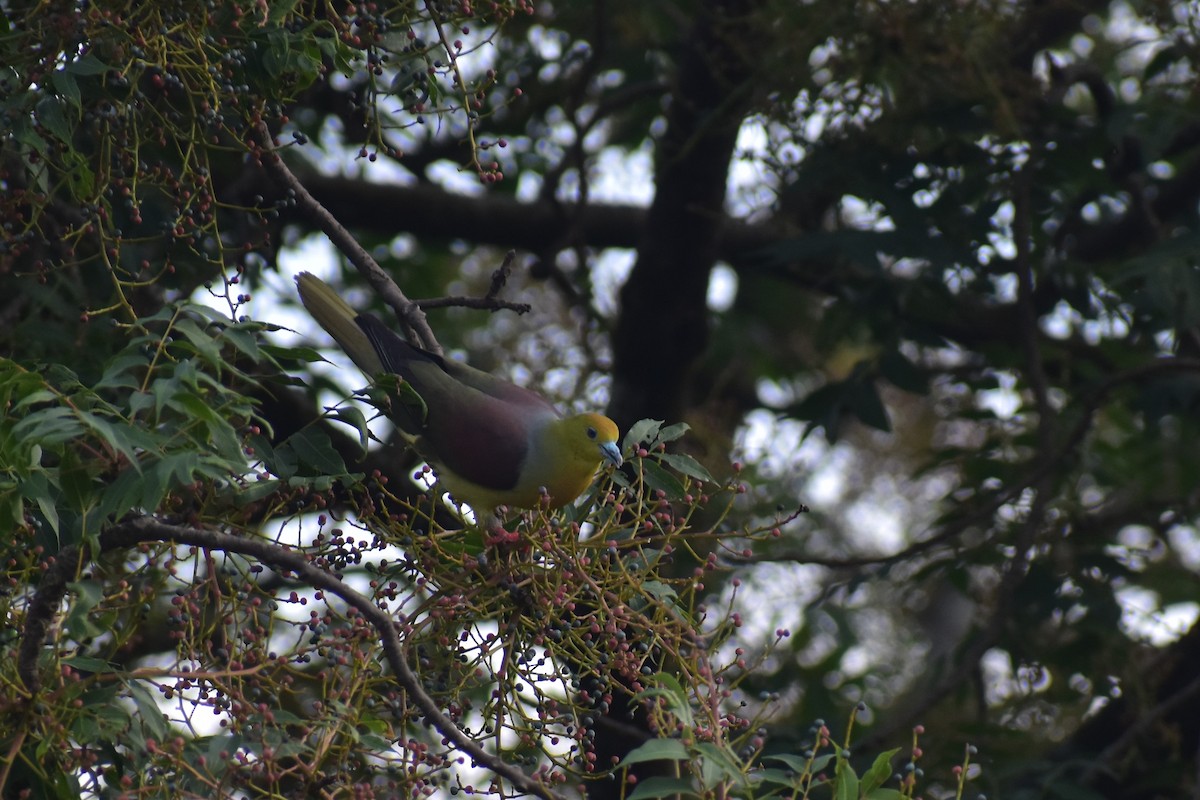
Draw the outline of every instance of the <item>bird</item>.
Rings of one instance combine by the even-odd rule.
[[[619,429],[611,419],[595,412],[564,416],[542,395],[465,364],[414,346],[372,314],[355,311],[330,285],[308,272],[301,272],[295,279],[303,306],[366,375],[373,379],[388,373],[400,376],[424,402],[420,408],[393,403],[388,414],[415,449],[433,467],[442,485],[455,501],[487,515],[501,506],[529,510],[547,502],[550,509],[573,503],[591,485],[602,464],[620,467],[623,461],[618,441]]]

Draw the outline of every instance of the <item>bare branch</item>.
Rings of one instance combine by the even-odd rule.
[[[512,272],[512,265],[516,254],[515,250],[511,249],[507,251],[500,267],[492,273],[489,289],[485,297],[487,299],[494,299],[499,296]]]
[[[532,307],[526,303],[519,303],[483,297],[447,296],[443,297],[417,300],[416,303],[424,310],[452,307],[459,307],[490,311],[509,310],[521,315],[528,313]]]
[[[371,286],[393,310],[408,337],[424,349],[440,355],[442,350],[419,305],[408,299],[390,277],[337,219],[311,195],[283,161],[266,128],[260,124],[256,129],[259,159],[266,172],[295,199],[296,203],[318,226],[366,279]]]
[[[499,294],[503,289],[512,270],[512,264],[516,254],[516,250],[509,250],[499,268],[493,272],[490,286],[486,294],[482,297],[451,296],[423,299],[415,301],[423,310],[452,307],[459,307],[493,311],[509,310],[521,315],[528,313],[531,309],[530,304],[513,302],[499,299]]]

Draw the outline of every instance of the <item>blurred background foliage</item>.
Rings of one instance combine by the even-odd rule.
[[[767,749],[795,752],[813,719],[840,720],[861,700],[858,734],[877,752],[923,722],[930,771],[957,763],[964,739],[979,747],[980,789],[999,797],[1199,797],[1200,664],[1197,403],[1200,380],[1200,112],[1197,4],[1164,0],[928,3],[763,0],[313,4],[200,1],[157,3],[4,3],[0,64],[0,349],[8,357],[4,519],[17,524],[16,549],[83,541],[115,510],[185,508],[231,473],[248,435],[268,446],[312,425],[322,399],[360,380],[308,368],[312,336],[260,351],[258,321],[292,326],[290,274],[318,258],[360,306],[372,300],[293,201],[258,168],[255,125],[267,125],[299,179],[414,297],[483,294],[508,248],[518,252],[503,298],[533,306],[527,315],[456,308],[431,312],[446,347],[580,407],[604,403],[623,428],[644,417],[691,424],[682,446],[722,478],[736,457],[750,486],[737,523],[750,529],[803,502],[812,508],[723,574],[706,588],[745,615],[737,645],[755,651],[789,628],[793,635],[741,684],[749,704],[774,697]],[[290,462],[305,479],[344,461],[347,475],[386,474],[399,494],[415,462],[384,445],[359,458],[356,432],[330,425]],[[162,333],[181,299],[197,298],[224,311],[221,338]],[[156,464],[149,488],[90,506],[84,496],[137,461]],[[172,348],[198,356],[205,379],[173,369],[158,394],[137,370]],[[273,494],[267,506],[212,513],[262,525],[294,508]],[[25,593],[34,563],[19,555],[9,592]],[[186,432],[168,443],[131,434],[166,426]],[[137,657],[151,660],[163,642],[148,636]],[[194,310],[197,332],[218,324]],[[618,732],[605,752],[629,751]],[[71,447],[85,433],[102,445]]]

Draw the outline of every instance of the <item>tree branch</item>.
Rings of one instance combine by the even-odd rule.
[[[38,669],[38,660],[53,620],[66,591],[68,582],[77,572],[80,566],[81,553],[77,545],[64,548],[55,556],[51,557],[37,589],[28,606],[17,659],[18,675],[31,696],[37,695],[41,688],[41,679]]]
[[[409,338],[424,349],[440,355],[442,350],[419,305],[408,299],[391,278],[338,220],[314,198],[283,161],[265,126],[259,125],[256,129],[259,162],[271,177],[321,229],[367,280],[369,284],[393,310]]]
[[[397,682],[427,719],[450,744],[470,757],[475,764],[485,767],[511,783],[519,791],[548,800],[560,800],[559,796],[541,783],[488,751],[450,720],[426,691],[408,663],[399,625],[390,615],[369,598],[355,591],[337,577],[315,566],[303,555],[291,549],[260,539],[223,532],[166,523],[148,515],[125,519],[100,535],[100,553],[131,547],[146,542],[168,542],[250,556],[277,570],[293,573],[311,586],[331,593],[359,612],[380,635],[383,652]],[[48,568],[29,606],[18,659],[18,674],[32,696],[42,687],[36,664],[51,621],[65,593],[68,577],[78,569],[81,550],[74,546],[64,549]]]
[[[510,249],[506,254],[500,267],[493,272],[489,289],[483,297],[444,297],[418,300],[417,303],[423,310],[447,307],[463,307],[484,310],[510,310],[520,315],[527,313],[532,309],[528,303],[518,303],[502,300],[499,296],[512,272],[512,264],[516,255],[516,251]]]

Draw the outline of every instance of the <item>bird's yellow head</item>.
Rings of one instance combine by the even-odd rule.
[[[596,413],[585,413],[563,419],[563,427],[571,448],[580,461],[586,460],[598,465],[607,461],[618,467],[623,463],[618,442],[619,431],[615,423],[607,417]]]
[[[618,441],[619,431],[615,423],[605,416],[593,412],[554,420],[544,433],[543,445],[535,450],[522,475],[522,483],[534,487],[545,487],[552,498],[552,507],[572,502],[588,488],[602,463],[609,463],[619,467],[623,462]]]

